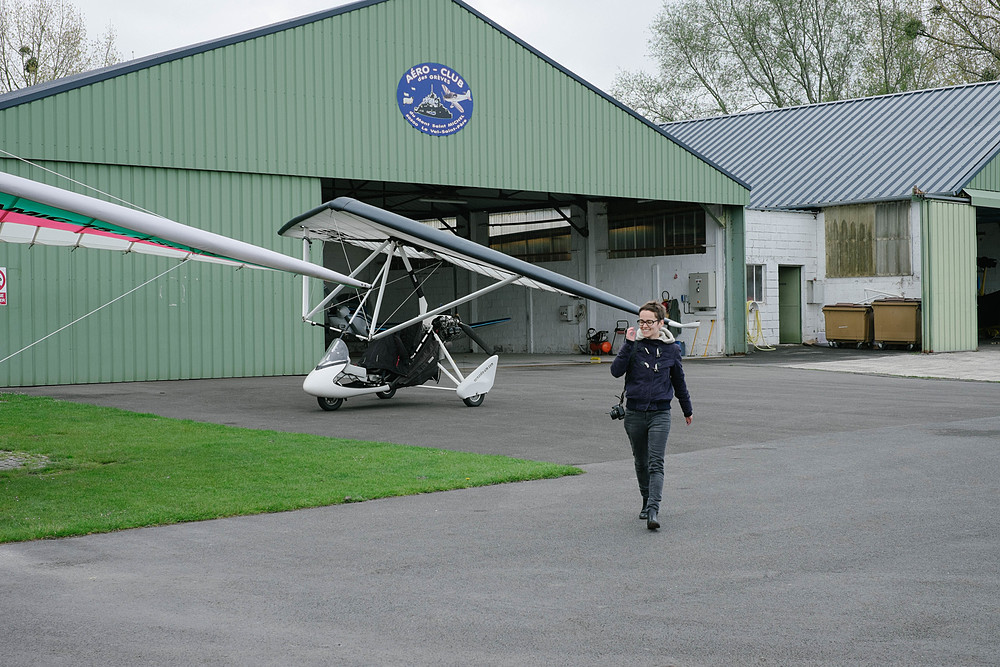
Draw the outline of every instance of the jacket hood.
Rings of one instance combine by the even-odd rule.
[[[675,338],[666,326],[662,326],[660,330],[657,339],[665,343],[671,343],[675,342]],[[636,340],[637,342],[644,339],[644,338],[640,329],[636,334]]]

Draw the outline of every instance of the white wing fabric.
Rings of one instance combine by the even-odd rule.
[[[154,215],[8,174],[0,172],[0,241],[17,243],[113,250],[247,267],[281,270],[359,288],[369,288],[368,284],[310,262]]]
[[[400,242],[408,258],[439,259],[473,272],[499,280],[517,276],[513,283],[530,288],[578,296],[627,312],[638,313],[637,305],[612,294],[468,240],[348,197],[340,197],[293,219],[280,230],[279,235],[344,243],[374,251],[389,239]]]

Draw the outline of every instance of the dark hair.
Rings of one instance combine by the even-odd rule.
[[[654,312],[659,320],[665,320],[667,315],[666,309],[661,302],[653,300],[655,301],[648,301],[639,308],[640,312],[645,310],[646,311]]]

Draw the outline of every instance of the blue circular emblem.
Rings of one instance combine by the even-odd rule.
[[[445,136],[457,133],[470,121],[473,111],[472,92],[464,78],[452,69],[437,63],[423,63],[410,68],[403,74],[397,87],[397,104],[404,118],[415,128],[426,134],[437,136]]]

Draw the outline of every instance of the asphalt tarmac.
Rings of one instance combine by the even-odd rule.
[[[586,358],[502,357],[496,385],[480,408],[466,408],[452,393],[423,389],[401,390],[393,399],[355,398],[335,413],[322,412],[294,377],[45,387],[18,391],[202,421],[475,451],[580,465],[587,473],[573,477],[75,538],[0,545],[0,662],[6,665],[430,665],[611,665],[641,663],[657,665],[1000,665],[1000,347],[958,355],[789,348],[731,359],[687,359],[685,365],[696,413],[691,427],[676,419],[671,433],[660,531],[650,532],[637,517],[640,504],[624,429],[606,415],[621,389],[606,363],[586,363]],[[985,367],[998,379],[937,379],[934,375],[978,376]]]

